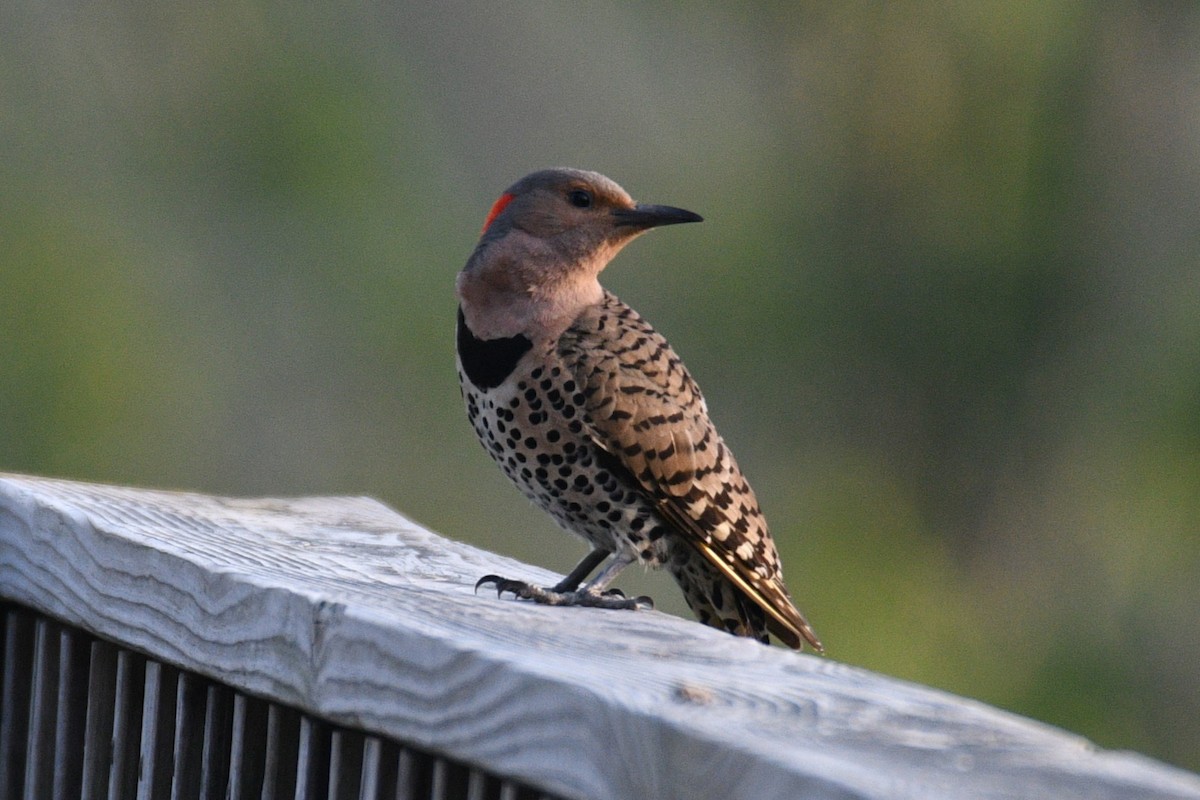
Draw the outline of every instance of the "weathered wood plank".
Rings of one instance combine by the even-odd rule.
[[[475,579],[489,571],[551,582],[549,573],[436,536],[369,498],[241,500],[83,484],[6,475],[0,478],[0,594],[223,683],[350,725],[393,737],[563,795],[599,798],[802,797],[815,798],[1200,798],[1200,777],[1130,753],[1101,751],[1079,737],[970,701],[822,659],[743,641],[668,615],[540,607],[472,592]],[[315,731],[300,730],[299,749],[309,753]],[[117,735],[141,720],[123,721],[118,701]]]

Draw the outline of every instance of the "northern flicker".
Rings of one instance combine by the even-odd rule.
[[[656,226],[702,221],[700,215],[674,207],[635,203],[619,185],[598,173],[570,169],[533,172],[502,193],[487,215],[478,245],[458,276],[457,368],[468,416],[483,446],[515,485],[564,529],[583,538],[593,549],[560,583],[548,589],[489,574],[478,582],[540,603],[629,609],[651,604],[648,598],[629,598],[607,587],[622,569],[636,561],[672,573],[694,614],[705,624],[766,642],[770,632],[791,648],[823,647],[784,586],[778,554],[754,493],[709,418],[700,390],[670,345],[637,312],[599,285],[598,274],[629,241]],[[607,559],[609,563],[590,582],[585,579]]]

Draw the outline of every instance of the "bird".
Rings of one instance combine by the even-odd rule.
[[[456,366],[468,418],[484,449],[525,496],[591,549],[557,585],[547,587],[489,574],[475,584],[546,605],[628,609],[653,608],[650,597],[629,597],[609,586],[621,571],[635,562],[671,573],[696,617],[706,625],[768,643],[772,634],[787,647],[823,651],[822,644],[786,589],[778,552],[752,488],[711,420],[701,391],[673,348],[639,313],[600,285],[599,274],[626,244],[652,228],[703,221],[700,215],[680,208],[635,202],[620,185],[599,173],[567,167],[534,171],[507,188],[489,209],[476,247],[457,276]]]

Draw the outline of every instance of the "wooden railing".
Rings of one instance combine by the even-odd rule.
[[[540,607],[473,591],[475,579],[490,571],[552,583],[556,576],[434,535],[371,499],[341,498],[242,500],[84,484],[13,475],[0,477],[0,598],[4,600],[0,737],[0,798],[529,798],[547,796],[578,798],[1200,798],[1200,777],[1130,753],[1101,751],[1077,736],[964,699],[815,657],[760,645],[662,614]]]

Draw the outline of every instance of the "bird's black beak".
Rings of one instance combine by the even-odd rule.
[[[638,204],[632,209],[617,209],[611,212],[617,225],[628,226],[645,229],[666,225],[696,222],[704,220],[701,216],[690,211],[670,206],[658,205]]]

